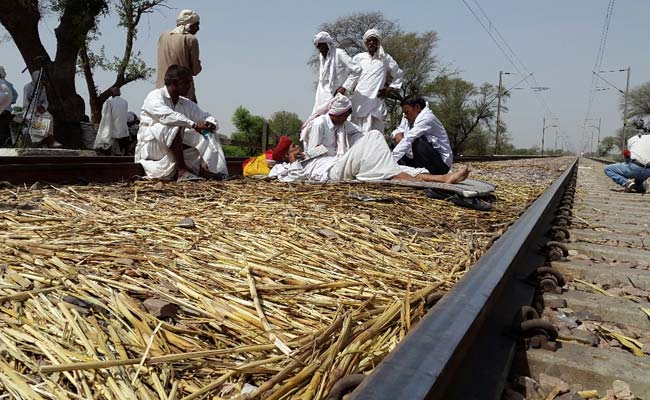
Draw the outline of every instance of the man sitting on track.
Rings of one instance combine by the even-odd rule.
[[[226,160],[219,141],[215,133],[218,129],[218,122],[210,114],[203,111],[193,102],[185,97],[192,84],[192,73],[187,67],[172,65],[165,74],[165,86],[149,93],[142,108],[140,125],[135,153],[135,162],[141,163],[148,177],[167,179],[176,175],[178,181],[201,179],[196,174],[207,177],[227,176]]]
[[[631,137],[628,141],[629,157],[626,149],[625,156],[627,162],[607,165],[604,170],[605,174],[618,184],[624,187],[626,192],[650,193],[650,135],[643,135],[639,134]]]
[[[401,105],[404,115],[400,124],[391,134],[396,143],[393,153],[396,163],[416,168],[425,168],[432,174],[444,174],[449,171],[453,161],[452,151],[447,133],[441,122],[432,112],[423,98],[418,96],[413,96],[402,100]]]

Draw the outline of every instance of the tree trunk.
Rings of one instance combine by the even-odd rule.
[[[104,0],[72,0],[67,2],[62,12],[59,25],[55,30],[57,41],[56,58],[52,60],[43,46],[38,31],[38,25],[41,18],[38,0],[11,1],[0,0],[0,22],[11,35],[31,73],[43,67],[48,78],[45,85],[49,105],[48,110],[53,116],[55,138],[67,148],[81,148],[81,129],[80,122],[84,115],[85,105],[83,99],[77,94],[75,85],[76,63],[79,51],[85,42],[88,31],[94,26],[96,16],[107,6]]]

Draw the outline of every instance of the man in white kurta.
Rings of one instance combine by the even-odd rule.
[[[453,162],[452,151],[447,133],[443,125],[430,109],[424,99],[418,96],[412,96],[403,100],[401,104],[404,115],[399,126],[390,135],[397,144],[393,150],[394,160],[400,164],[418,168],[425,168],[432,174],[443,174],[448,172]]]
[[[127,124],[129,115],[128,108],[128,102],[121,97],[121,90],[117,87],[110,88],[112,97],[106,100],[102,108],[102,115],[99,127],[93,148],[97,150],[107,150],[112,149],[116,139],[119,148],[114,152],[117,154],[124,154],[124,150],[128,147],[128,140],[124,141],[129,137],[128,125]]]
[[[39,124],[38,120],[49,120],[49,129],[32,129],[26,128],[31,138],[32,143],[38,143],[47,145],[57,148],[63,146],[54,139],[54,135],[52,117],[47,110],[49,106],[45,89],[45,83],[46,77],[44,73],[42,77],[40,71],[35,71],[31,73],[32,81],[25,85],[23,89],[23,102],[24,118],[30,121],[29,127]]]
[[[319,77],[312,114],[317,112],[327,105],[336,94],[340,93],[344,95],[352,90],[356,84],[361,74],[361,69],[343,49],[336,48],[335,42],[327,32],[320,32],[313,37],[313,43],[319,51]]]
[[[224,154],[217,136],[218,122],[208,113],[200,109],[198,105],[183,96],[192,87],[192,72],[184,66],[172,65],[165,74],[165,86],[149,93],[142,108],[134,161],[141,163],[149,178],[170,179],[177,173],[177,180],[196,180],[198,175],[216,176],[227,175],[227,168]]]
[[[368,51],[356,55],[352,60],[360,65],[362,72],[354,92],[350,98],[353,104],[352,121],[366,131],[375,129],[383,132],[385,128],[385,119],[387,115],[387,107],[383,98],[391,93],[397,93],[401,87],[403,78],[403,72],[399,67],[397,63],[390,55],[386,53],[381,45],[381,34],[375,28],[365,32],[364,41]],[[392,79],[387,86],[389,75]]]

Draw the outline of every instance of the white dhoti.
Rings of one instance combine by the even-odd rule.
[[[377,130],[382,133],[384,133],[385,127],[385,122],[383,118],[381,119],[371,114],[364,117],[357,117],[351,116],[351,122],[359,126],[364,132],[368,132],[372,130]]]
[[[141,126],[138,136],[138,141],[135,152],[135,162],[139,162],[143,167],[148,178],[171,178],[176,171],[176,163],[170,147],[180,128],[175,126],[168,126],[161,124],[156,124],[152,126]],[[215,134],[210,134],[207,138],[191,129],[184,129],[183,134],[183,144],[191,147],[184,150],[184,158],[187,168],[197,175],[203,163],[210,173],[227,175],[227,167],[225,157],[220,142]]]
[[[395,161],[391,151],[388,146],[381,132],[374,130],[368,132],[361,138],[344,154],[338,157],[336,161],[329,171],[329,181],[353,180],[368,181],[387,180],[403,172],[412,176],[416,176],[428,172],[425,168],[414,168],[398,165]]]

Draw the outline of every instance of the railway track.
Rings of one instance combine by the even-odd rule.
[[[129,179],[135,176],[141,176],[145,174],[140,164],[134,163],[132,156],[40,156],[0,156],[0,176],[14,185],[33,184],[34,182],[64,184],[110,183]],[[546,156],[496,155],[498,156],[479,156],[457,157],[456,162],[471,162],[502,161],[535,158],[550,158]],[[233,176],[241,176],[243,163],[248,157],[226,157],[229,173]]]
[[[650,197],[620,192],[602,172],[603,165],[593,160],[584,160],[579,168],[577,159],[553,185],[530,206],[491,247],[478,262],[353,392],[351,399],[578,399],[582,398],[613,399],[650,399],[650,359],[643,352],[650,353],[650,313],[650,302],[650,215],[647,211]]]

